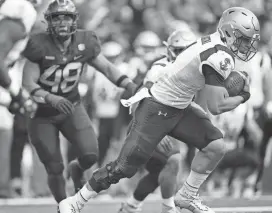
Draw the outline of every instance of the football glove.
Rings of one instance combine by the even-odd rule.
[[[37,109],[37,104],[31,98],[30,94],[23,88],[22,87],[19,91],[19,92],[17,95],[13,95],[11,94],[12,99],[10,104],[8,108],[11,113],[14,114],[18,113],[22,114],[26,114],[30,116],[30,117],[34,117],[35,114]]]
[[[132,82],[128,83],[128,84],[125,90],[125,91],[122,95],[121,99],[128,99],[133,96],[136,92],[138,87],[137,84],[136,84]]]
[[[74,110],[74,106],[72,102],[71,102],[67,99],[63,97],[49,93],[45,97],[45,102],[49,104],[56,109],[61,113],[68,115],[68,114],[72,114]]]

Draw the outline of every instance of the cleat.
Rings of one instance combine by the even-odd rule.
[[[63,200],[59,203],[59,212],[62,213],[80,213],[80,212],[83,208],[85,203],[82,202],[77,199],[77,196],[71,196],[73,197],[69,197]]]
[[[178,213],[177,209],[166,205],[164,204],[162,204],[162,213]]]
[[[199,195],[193,196],[194,195],[190,195],[184,191],[182,193],[177,193],[174,201],[177,208],[178,209],[181,211],[183,208],[188,210],[194,213],[215,213],[213,210],[204,204],[203,204],[201,199],[200,199]]]
[[[84,173],[81,168],[78,167],[78,164],[76,160],[74,160],[70,162],[68,166],[68,171],[74,184],[74,189],[76,194],[82,187],[83,187],[85,182],[84,177]]]
[[[138,213],[142,211],[141,207],[140,206],[136,207],[138,206],[134,206],[130,204],[129,205],[126,201],[126,203],[122,203],[121,206],[121,207],[118,212],[119,213]]]

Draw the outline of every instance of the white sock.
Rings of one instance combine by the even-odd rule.
[[[97,194],[97,192],[96,192],[90,189],[92,188],[91,187],[86,185],[90,183],[86,183],[80,190],[77,194],[79,195],[79,199],[83,202],[87,202],[89,199],[94,198]]]
[[[128,197],[127,203],[137,208],[137,207],[141,207],[143,203],[143,201],[139,201],[135,199],[133,195],[129,198]]]
[[[162,203],[167,206],[175,208],[174,199],[174,197],[169,197],[171,198],[164,199],[163,198]]]
[[[181,190],[180,191],[186,190],[189,194],[193,194],[193,195],[197,194],[198,191],[200,187],[207,178],[208,177],[210,173],[202,174],[196,172],[192,170],[191,170],[189,175]]]

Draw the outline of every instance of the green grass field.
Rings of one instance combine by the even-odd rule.
[[[250,212],[259,213],[261,212],[272,213],[272,196],[264,196],[257,199],[252,200],[246,199],[220,199],[204,198],[205,202],[215,210],[215,212],[229,212],[233,213],[238,212],[244,212],[242,213]],[[19,199],[15,200],[0,200],[0,213],[56,213],[56,207],[52,199]],[[120,204],[124,199],[97,199],[89,202],[85,209],[81,213],[116,213],[120,206]],[[156,198],[149,198],[143,207],[143,213],[160,213],[160,200]],[[184,213],[187,211],[182,211]]]

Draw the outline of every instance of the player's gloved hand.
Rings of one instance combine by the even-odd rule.
[[[129,82],[127,85],[125,92],[122,94],[121,99],[128,99],[133,96],[136,92],[138,87],[137,84],[133,83],[134,82]]]
[[[14,95],[11,93],[12,100],[8,108],[11,113],[14,114],[18,113],[22,114],[26,114],[32,117],[35,115],[37,108],[37,104],[31,98],[30,94],[23,88],[22,88],[18,91],[20,92],[16,95]]]
[[[242,71],[243,72],[240,72],[242,77],[243,77],[245,81],[245,85],[243,89],[240,93],[239,96],[242,96],[244,99],[243,103],[245,103],[249,99],[251,94],[250,93],[250,80],[249,76],[246,72]]]
[[[74,110],[74,106],[72,102],[71,102],[67,99],[63,97],[49,93],[45,97],[46,104],[47,103],[49,104],[56,109],[61,113],[66,114],[72,114]]]

